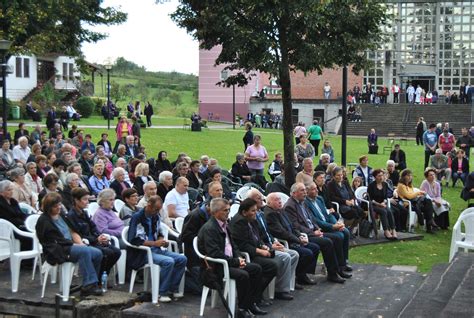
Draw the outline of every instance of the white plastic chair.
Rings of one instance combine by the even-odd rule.
[[[182,217],[177,217],[174,222],[175,227],[177,231],[177,232],[181,233],[182,231],[182,230],[184,223],[184,218]]]
[[[236,285],[236,281],[230,278],[229,266],[226,260],[208,257],[204,255],[199,251],[198,244],[198,239],[196,236],[193,240],[193,246],[196,253],[201,259],[205,259],[209,262],[220,264],[222,265],[223,269],[224,292],[223,293],[227,300],[232,316],[229,315],[230,318],[235,316],[236,295],[237,295]],[[203,316],[206,302],[209,291],[209,287],[203,285],[200,308],[200,316]],[[216,290],[212,290],[211,297],[211,308],[214,308],[216,303],[218,294]]]
[[[118,238],[114,236],[111,236],[111,240],[113,241],[113,245],[121,250],[121,254],[117,262],[114,267],[116,272],[117,272],[118,278],[118,284],[123,285],[121,284],[125,284],[126,268],[127,250],[125,249],[120,249],[120,246]],[[115,280],[115,276],[114,274],[114,278]]]
[[[417,215],[415,211],[413,210],[411,201],[406,199],[402,199],[403,202],[407,203],[408,207],[408,232],[414,232],[415,227],[417,222]]]
[[[248,192],[254,187],[248,186],[241,186],[243,187],[239,188],[236,194],[236,199],[240,202],[241,202],[247,198],[247,196]]]
[[[4,219],[0,219],[0,241],[6,242],[9,246],[10,253],[9,257],[10,261],[10,266],[12,285],[12,292],[17,293],[18,289],[20,270],[22,260],[29,259],[34,259],[40,257],[40,253],[38,249],[34,249],[26,251],[20,251],[15,239],[14,234],[25,237],[33,239],[35,234],[19,230],[15,225]]]
[[[240,204],[235,203],[230,207],[230,211],[228,216],[229,220],[237,214],[240,206]]]
[[[96,202],[92,202],[88,204],[87,211],[90,217],[91,218],[92,218],[99,207],[98,203]]]
[[[176,237],[179,237],[179,234],[163,222],[160,222],[160,228],[161,232],[163,235],[164,239],[169,241],[168,250],[168,251],[176,253],[180,253],[177,242],[172,240],[168,240],[168,239],[169,234],[171,234]],[[184,293],[185,281],[185,275],[183,275],[181,280],[180,283],[179,290],[178,292],[182,294]],[[184,250],[184,244],[183,246],[183,252]]]
[[[32,276],[32,280],[34,280],[35,276],[36,269],[37,265],[39,270],[40,276],[40,280],[42,280],[41,273],[41,260],[42,246],[39,241],[37,236],[36,235],[36,224],[40,216],[39,214],[31,214],[25,221],[25,226],[29,232],[33,233],[33,250],[35,250],[39,251],[39,255],[35,258],[33,268]],[[54,281],[55,283],[56,276],[54,276]]]
[[[144,289],[147,290],[148,282],[148,274],[150,273],[151,282],[152,288],[152,303],[157,305],[158,301],[159,288],[160,272],[160,266],[153,263],[153,260],[151,248],[146,246],[140,246],[132,245],[128,240],[128,232],[129,228],[128,226],[123,229],[122,234],[122,239],[125,245],[131,248],[145,251],[147,254],[147,263],[140,269],[144,269]],[[129,293],[132,294],[135,281],[138,270],[133,269],[131,274],[130,285]]]
[[[462,212],[453,228],[449,260],[451,262],[457,252],[458,252],[459,248],[463,248],[467,253],[469,249],[470,250],[474,250],[474,208],[469,208]],[[461,232],[461,227],[463,223],[465,232]]]
[[[114,207],[116,212],[119,213],[124,206],[125,206],[125,202],[123,202],[123,201],[119,199],[115,199],[114,203]]]
[[[75,268],[75,263],[70,262],[66,262],[61,264],[56,265],[52,265],[45,261],[42,266],[41,272],[44,274],[42,282],[42,291],[41,298],[44,298],[45,290],[49,273],[56,275],[58,268],[61,274],[60,285],[60,290],[62,294],[62,299],[65,303],[69,300],[70,288]]]
[[[28,214],[26,215],[36,214],[36,209],[26,203],[22,202],[19,202],[19,206],[23,213]]]

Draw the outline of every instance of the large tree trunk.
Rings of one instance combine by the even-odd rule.
[[[285,173],[285,183],[289,188],[295,181],[295,172],[294,145],[292,117],[291,81],[290,76],[289,62],[286,41],[286,34],[282,27],[280,30],[281,58],[281,62],[279,68],[279,78],[282,91],[283,117],[283,133],[284,151]],[[286,25],[283,22],[282,25]]]

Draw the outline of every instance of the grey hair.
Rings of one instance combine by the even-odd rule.
[[[70,173],[66,176],[66,180],[65,180],[67,185],[68,185],[73,181],[71,180],[75,177],[79,178],[79,176],[75,173],[72,172]]]
[[[310,162],[313,163],[313,160],[311,158],[307,157],[308,158],[304,158],[303,161],[303,166],[306,162]]]
[[[98,206],[102,206],[103,201],[112,198],[116,199],[115,198],[116,195],[114,190],[110,188],[108,188],[103,190],[98,194],[97,199],[97,203],[100,205]]]
[[[263,198],[263,197],[262,193],[257,189],[254,188],[250,189],[247,193],[247,198],[251,198],[255,200],[256,197],[259,196],[262,198]]]
[[[120,144],[117,149],[118,150],[122,149],[126,149],[125,145],[121,144]]]
[[[112,172],[112,176],[115,180],[117,178],[118,174],[122,173],[125,174],[125,169],[124,169],[121,167],[116,167]]]
[[[28,138],[25,136],[23,136],[18,139],[18,144],[19,144],[24,141],[28,142]]]
[[[144,182],[143,189],[145,192],[146,190],[146,189],[149,185],[156,184],[155,181],[151,180],[149,182],[148,180],[145,184]]]
[[[169,171],[162,171],[159,175],[159,183],[162,183],[165,179],[167,177],[171,177],[173,176],[171,172]]]
[[[202,155],[200,158],[200,160],[203,160],[208,159],[209,161],[209,156],[205,155]]]
[[[29,162],[27,163],[26,163],[25,167],[27,171],[31,166],[34,166],[32,165],[36,166],[36,162]]]
[[[80,166],[82,169],[82,167],[78,162],[75,162],[71,163],[68,167],[68,169],[67,169],[70,174],[74,169],[75,167]]]
[[[5,192],[8,188],[12,186],[14,184],[9,180],[2,180],[4,181],[0,181],[0,193],[1,193]]]
[[[387,160],[386,164],[387,166],[391,165],[395,166],[395,162],[392,160]]]
[[[244,155],[241,153],[237,153],[236,157],[236,161],[238,161],[244,158]]]
[[[15,179],[21,175],[23,175],[25,174],[25,170],[22,168],[18,168],[11,169],[9,173],[10,179],[14,181]]]
[[[221,198],[214,198],[216,199],[212,199],[210,203],[210,212],[213,213],[217,212],[218,211],[224,206],[229,205],[229,201],[227,199]]]
[[[298,189],[298,187],[302,185],[304,188],[304,184],[300,182],[296,182],[298,183],[295,183],[291,186],[290,191],[291,194],[295,193]]]
[[[321,160],[326,157],[329,158],[330,158],[330,155],[326,153],[322,153],[324,154],[321,154],[320,158]]]

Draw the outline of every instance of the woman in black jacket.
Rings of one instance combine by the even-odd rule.
[[[150,167],[153,176],[157,179],[159,178],[159,174],[163,171],[170,171],[170,173],[173,169],[172,166],[170,162],[167,158],[167,152],[165,151],[160,151],[158,154],[157,158],[154,162],[154,163],[153,167]]]
[[[249,146],[253,144],[254,135],[252,131],[252,123],[248,122],[245,125],[246,132],[243,138],[244,148],[244,152],[246,151]]]
[[[82,296],[94,295],[98,296],[102,295],[102,291],[98,286],[102,258],[102,254],[100,250],[84,244],[77,232],[73,231],[69,221],[61,215],[61,196],[57,193],[47,193],[42,202],[42,209],[44,213],[40,217],[36,225],[36,233],[43,248],[43,252],[47,262],[52,265],[61,264],[67,262],[79,263],[80,272],[82,276],[83,280],[81,292]]]
[[[189,182],[189,187],[191,187],[195,189],[202,189],[206,180],[203,174],[199,172],[200,163],[201,162],[197,160],[193,160],[190,165],[190,168],[186,176]]]
[[[464,186],[466,183],[467,176],[469,175],[469,160],[464,156],[465,154],[464,150],[460,149],[456,152],[457,157],[453,159],[451,166],[453,185],[454,188],[458,179],[462,179],[461,180]]]

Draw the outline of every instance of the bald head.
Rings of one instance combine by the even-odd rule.
[[[247,193],[247,198],[250,198],[256,201],[257,203],[257,208],[260,209],[264,206],[264,198],[260,191],[254,188],[251,188]]]
[[[266,205],[275,210],[279,210],[281,209],[283,205],[282,204],[281,197],[277,194],[279,193],[270,193],[267,197],[266,199],[267,203],[268,204]]]

